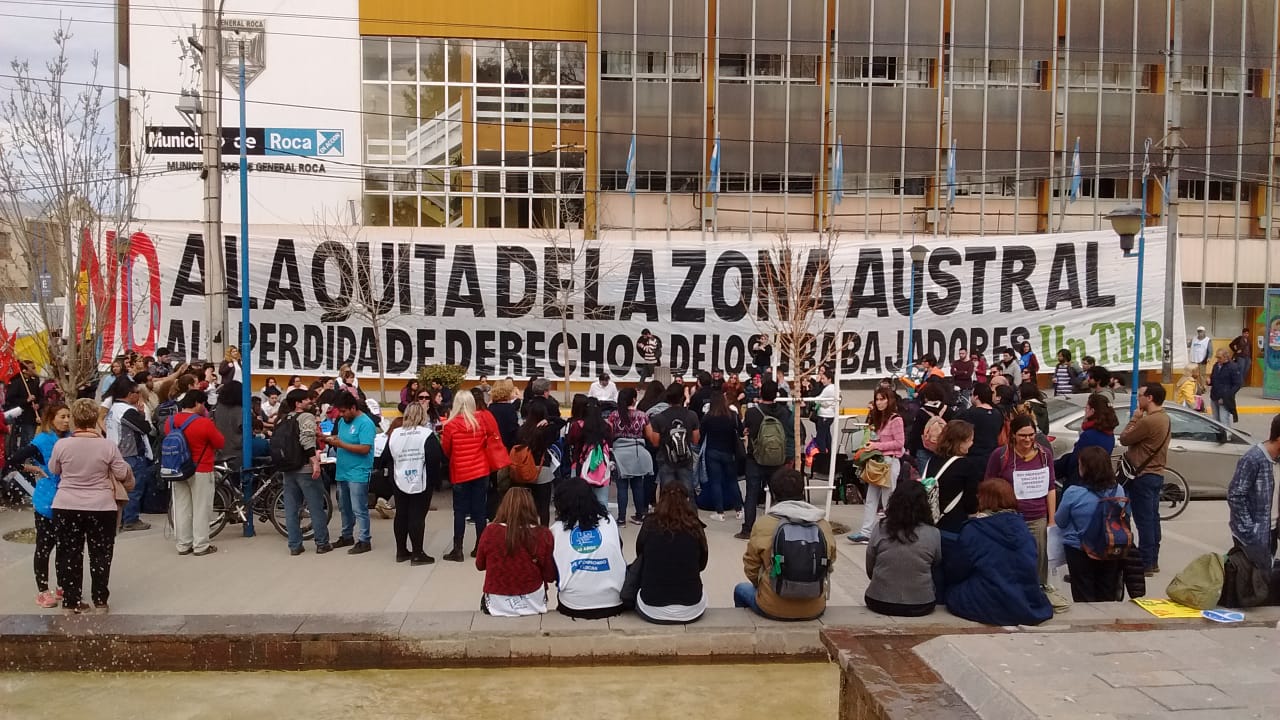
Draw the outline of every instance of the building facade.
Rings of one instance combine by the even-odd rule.
[[[251,126],[262,130],[264,159],[256,160],[251,214],[260,222],[307,225],[321,208],[335,208],[358,223],[464,238],[471,229],[581,228],[590,236],[621,228],[649,232],[744,232],[751,236],[826,230],[896,239],[944,234],[962,237],[1105,229],[1110,210],[1141,202],[1145,139],[1151,139],[1146,209],[1156,226],[1170,220],[1165,180],[1172,126],[1181,125],[1178,253],[1189,325],[1206,324],[1217,335],[1232,335],[1280,272],[1280,244],[1272,231],[1280,4],[1274,0],[558,0],[463,3],[345,0],[322,8],[290,2],[268,12],[230,0],[225,15],[263,20],[262,74],[247,87]],[[181,91],[193,82],[181,62],[157,63],[156,52],[199,21],[199,3],[183,0],[172,11],[137,7],[130,12],[130,82],[135,90]],[[199,175],[158,143],[152,159],[169,173],[148,179],[141,205],[156,219],[199,219]],[[273,145],[272,132],[342,131],[339,152],[293,151]],[[237,179],[228,173],[223,219],[238,219]],[[236,91],[224,83],[223,126],[234,126]],[[180,120],[162,106],[154,126],[176,127]],[[1182,72],[1176,74],[1170,51],[1181,36]],[[1077,145],[1080,182],[1071,196]]]

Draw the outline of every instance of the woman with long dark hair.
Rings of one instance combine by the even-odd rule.
[[[866,552],[866,569],[870,582],[865,594],[866,605],[871,611],[890,616],[917,617],[931,614],[937,602],[933,571],[941,565],[941,535],[932,522],[932,511],[922,483],[908,482],[898,485],[891,496],[883,518],[874,528]]]
[[[583,402],[581,417],[570,426],[567,438],[571,461],[571,472],[573,476],[586,478],[601,505],[607,507],[611,477],[607,467],[607,455],[604,461],[604,467],[595,472],[592,467],[599,468],[598,464],[593,466],[591,456],[597,448],[608,450],[612,442],[612,432],[604,417],[597,398],[588,398]],[[575,397],[574,405],[576,410],[579,398],[584,396]]]
[[[480,540],[476,557],[476,567],[485,573],[481,608],[484,613],[496,616],[519,616],[543,614],[548,610],[546,584],[556,580],[556,567],[553,560],[554,539],[550,531],[539,523],[531,492],[523,487],[512,487],[505,494],[493,522],[487,526]]]
[[[555,501],[557,520],[550,528],[555,540],[554,556],[558,580],[558,612],[573,617],[597,619],[619,615],[625,608],[621,598],[621,591],[625,578],[626,566],[621,547],[621,540],[617,525],[586,482],[578,477],[569,477],[556,490]]]
[[[1055,473],[1064,489],[1078,483],[1079,479],[1079,454],[1087,447],[1100,447],[1109,457],[1114,450],[1116,440],[1114,432],[1118,425],[1118,418],[1107,396],[1103,393],[1091,393],[1086,400],[1084,421],[1079,435],[1072,451],[1055,461]]]
[[[709,410],[702,419],[701,426],[708,480],[706,487],[712,520],[723,522],[725,510],[734,510],[741,521],[743,515],[742,500],[738,480],[736,446],[742,435],[742,427],[738,415],[730,411],[725,395],[721,392],[715,391],[710,394]]]
[[[553,483],[555,476],[555,469],[559,461],[552,449],[558,439],[555,425],[548,421],[546,403],[530,403],[526,405],[527,414],[517,433],[517,443],[528,447],[534,459],[538,462],[540,469],[536,482],[528,487],[532,497],[540,522],[544,526],[549,526]]]
[[[1053,522],[1056,506],[1055,471],[1052,450],[1038,441],[1034,418],[1026,414],[1016,414],[1009,424],[1009,445],[997,449],[989,458],[985,475],[989,477],[1002,477],[1013,487],[1019,510],[1036,541],[1038,550],[1040,582],[1049,593],[1047,553],[1047,526]],[[1050,600],[1060,605],[1066,600],[1054,593]]]
[[[48,463],[56,443],[70,434],[71,416],[68,407],[61,403],[51,403],[44,408],[38,432],[27,447],[17,452],[10,460],[14,465],[20,464],[27,474],[38,477],[32,496],[36,536],[34,558],[34,571],[37,588],[36,604],[43,608],[54,608],[58,603],[58,593],[49,590],[49,566],[56,542],[52,507],[60,478],[49,470]]]
[[[420,384],[418,378],[413,378],[406,382],[400,393],[399,411],[404,412],[407,405],[414,402],[420,389]]]
[[[648,416],[636,408],[637,391],[633,388],[623,388],[619,394],[617,409],[609,414],[608,425],[614,438],[612,447],[613,457],[617,466],[617,518],[620,529],[626,522],[628,492],[634,501],[635,514],[631,520],[637,526],[643,523],[646,506],[645,481],[654,472],[653,461],[645,440],[644,431],[648,424]]]
[[[969,453],[974,441],[974,426],[963,420],[952,420],[946,425],[938,439],[936,453],[920,472],[923,480],[933,479],[938,489],[938,503],[940,516],[935,524],[941,532],[958,533],[969,516],[977,510],[977,496],[978,486],[984,478],[986,462],[984,458],[970,457]]]
[[[1120,583],[1123,566],[1121,559],[1100,560],[1089,557],[1082,548],[1082,536],[1088,529],[1093,519],[1098,504],[1109,498],[1126,498],[1125,490],[1117,484],[1109,453],[1097,446],[1084,448],[1078,455],[1079,484],[1067,488],[1056,511],[1055,520],[1061,532],[1070,579],[1073,602],[1101,602],[1121,600]]]
[[[905,451],[905,434],[903,420],[898,410],[896,394],[889,388],[880,385],[874,391],[872,404],[868,416],[868,426],[873,438],[866,446],[867,450],[880,452],[890,467],[890,486],[885,488],[868,482],[865,501],[863,522],[859,531],[849,536],[850,541],[859,544],[867,543],[880,508],[886,505],[891,492],[896,487],[901,468],[901,458]]]
[[[647,413],[653,406],[663,401],[666,388],[664,384],[657,380],[651,380],[645,384],[643,397],[638,402],[636,407],[639,411]]]
[[[704,527],[693,508],[684,485],[673,483],[664,488],[653,513],[648,516],[636,539],[636,562],[641,563],[639,588],[635,602],[636,613],[644,619],[655,624],[685,624],[697,621],[705,611],[708,600],[699,574],[707,567],[709,552]]]

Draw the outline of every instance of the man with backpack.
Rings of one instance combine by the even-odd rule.
[[[748,581],[734,587],[735,607],[749,608],[761,616],[781,620],[814,620],[824,614],[828,591],[827,582],[836,560],[837,549],[831,528],[821,509],[804,501],[804,476],[797,470],[785,469],[770,477],[770,490],[776,502],[754,527],[743,558],[744,572]]]
[[[321,473],[320,455],[317,449],[317,424],[315,416],[310,412],[313,404],[310,392],[296,388],[286,396],[287,412],[278,417],[270,442],[272,462],[282,472],[288,546],[292,557],[304,552],[299,513],[304,500],[310,516],[316,545],[316,554],[324,554],[333,550],[328,533],[328,515],[325,509],[326,488]]]
[[[794,425],[791,412],[787,405],[776,402],[779,388],[772,380],[766,380],[761,385],[758,403],[747,411],[745,421],[747,440],[746,477],[746,496],[744,502],[744,514],[742,530],[734,538],[746,540],[751,538],[765,482],[794,457],[795,443]]]
[[[203,556],[216,552],[218,548],[210,543],[209,532],[215,489],[213,474],[216,452],[224,447],[225,439],[208,416],[207,395],[203,390],[191,389],[181,398],[179,410],[162,429],[166,435],[161,445],[161,474],[171,481],[176,547],[179,555]]]
[[[698,445],[701,439],[698,415],[684,406],[684,393],[679,385],[674,383],[665,391],[664,400],[670,406],[652,417],[644,432],[647,440],[657,448],[657,480],[660,488],[671,482],[678,482],[685,486],[691,499],[696,497],[695,478]]]

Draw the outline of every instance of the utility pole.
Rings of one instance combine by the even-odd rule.
[[[1168,207],[1165,272],[1165,299],[1163,319],[1162,368],[1162,382],[1168,384],[1173,382],[1173,371],[1172,367],[1176,295],[1182,291],[1176,280],[1178,266],[1180,151],[1183,146],[1181,117],[1183,69],[1182,61],[1184,0],[1173,0],[1173,29],[1166,99],[1168,126],[1165,141],[1167,157],[1166,195]],[[1135,328],[1135,333],[1142,333],[1142,328]]]
[[[204,204],[203,237],[204,241],[207,360],[215,363],[222,360],[227,339],[225,328],[227,316],[226,295],[221,223],[222,201],[220,99],[220,56],[221,50],[220,19],[215,0],[203,0],[202,54],[202,100],[201,127],[203,160]]]

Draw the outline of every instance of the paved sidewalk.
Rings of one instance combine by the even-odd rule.
[[[996,720],[1031,720],[1035,718],[1097,718],[1215,720],[1280,717],[1280,629],[1217,628],[1208,630],[1179,630],[1121,633],[1088,632],[1061,634],[958,635],[935,638],[915,650],[981,717]]]

